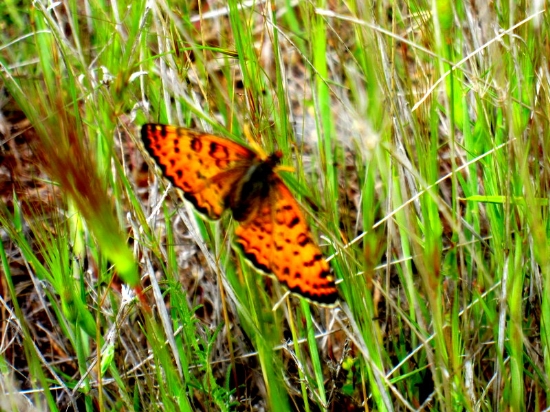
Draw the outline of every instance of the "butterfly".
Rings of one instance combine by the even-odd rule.
[[[212,220],[218,220],[226,210],[230,210],[235,221],[239,223],[235,230],[234,246],[251,265],[264,274],[272,275],[292,292],[317,303],[329,305],[336,303],[338,295],[334,277],[318,246],[315,242],[298,203],[275,169],[280,163],[282,155],[279,151],[263,158],[251,149],[225,138],[180,127],[156,124],[144,124],[140,132],[145,148],[168,180],[183,192],[184,196],[199,213]]]

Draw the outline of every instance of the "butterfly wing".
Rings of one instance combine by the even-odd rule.
[[[243,146],[224,138],[205,133],[196,132],[186,128],[156,124],[145,124],[140,131],[145,148],[160,168],[165,177],[169,179],[174,186],[182,190],[186,199],[190,201],[200,213],[211,219],[219,219],[226,207],[226,202],[233,188],[242,178],[253,161],[257,161],[258,156],[254,152]]]
[[[242,221],[235,231],[237,248],[241,250],[245,258],[257,269],[267,274],[272,274],[291,291],[315,302],[330,305],[336,302],[338,295],[333,275],[318,246],[314,241],[308,226],[298,204],[287,187],[277,175],[273,174],[270,178],[270,189],[269,196],[262,198],[256,198],[257,204],[249,205],[250,215],[247,219]]]

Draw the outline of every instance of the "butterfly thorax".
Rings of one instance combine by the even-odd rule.
[[[257,213],[257,209],[269,195],[276,179],[279,179],[274,171],[275,167],[279,164],[282,156],[281,152],[277,151],[264,160],[260,160],[249,167],[246,173],[240,181],[234,192],[230,194],[228,201],[229,208],[231,209],[234,219],[239,222],[245,221],[248,217],[253,216]]]

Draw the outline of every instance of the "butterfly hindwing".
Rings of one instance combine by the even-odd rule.
[[[332,304],[337,300],[338,295],[333,275],[319,248],[313,239],[309,228],[298,204],[286,186],[276,174],[272,179],[269,196],[261,200],[260,204],[253,208],[254,212],[247,220],[242,222],[235,230],[236,243],[246,259],[255,267],[265,273],[273,275],[293,292],[319,303]]]

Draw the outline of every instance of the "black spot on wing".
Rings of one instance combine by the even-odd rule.
[[[202,151],[203,145],[202,141],[199,139],[195,137],[191,139],[190,146],[193,151],[198,152]]]
[[[288,228],[292,229],[294,227],[300,222],[300,219],[296,216],[295,216],[288,225]]]
[[[308,235],[304,233],[302,233],[298,236],[297,241],[298,245],[302,247],[303,247],[309,243],[311,242],[311,241]]]

